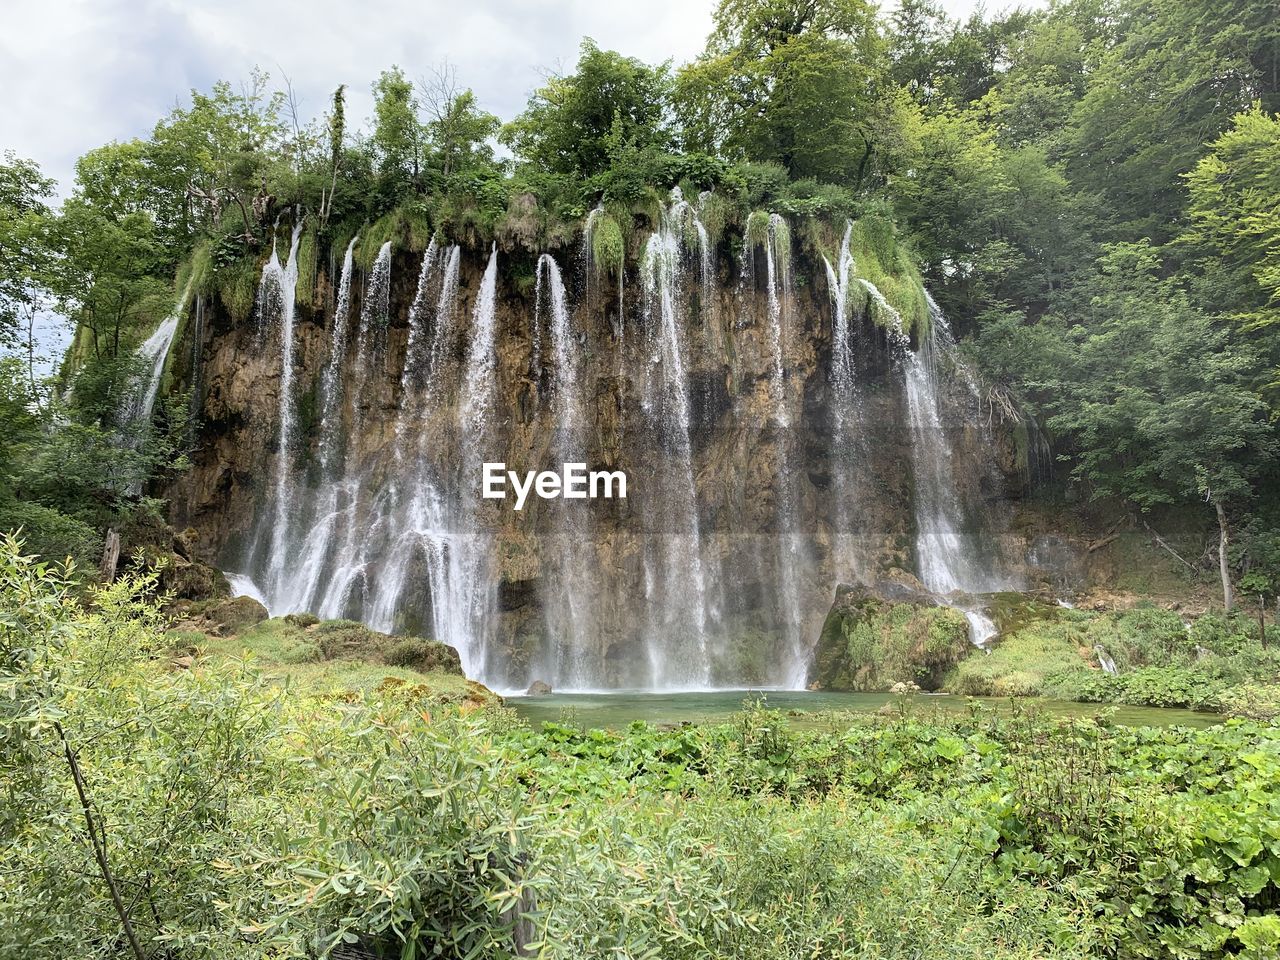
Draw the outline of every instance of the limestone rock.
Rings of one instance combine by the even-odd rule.
[[[526,695],[535,697],[540,696],[548,696],[552,694],[552,688],[546,683],[540,680],[536,680],[527,688]]]
[[[930,599],[899,600],[897,590],[890,590],[888,597],[867,588],[841,585],[822,630],[806,682],[817,689],[852,691],[894,690],[895,685],[911,685],[918,689],[935,690],[942,686],[947,673],[971,652],[967,621],[961,612],[937,605]]]
[[[212,622],[220,635],[231,636],[239,633],[251,626],[269,619],[268,611],[261,603],[249,597],[241,596],[222,601],[205,612],[206,619]]]

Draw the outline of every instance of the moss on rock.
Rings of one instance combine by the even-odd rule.
[[[946,676],[971,650],[966,619],[956,610],[916,601],[883,599],[864,589],[841,586],[824,624],[807,681],[812,688],[839,691],[886,691],[898,683],[913,683],[925,690],[938,690]]]

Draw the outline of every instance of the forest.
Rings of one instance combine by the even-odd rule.
[[[583,39],[573,68],[548,75],[515,118],[489,114],[450,63],[389,65],[371,84],[373,115],[347,115],[348,78],[337,77],[323,116],[304,116],[289,78],[259,71],[190,93],[143,138],[100,145],[77,160],[74,184],[56,184],[18,149],[0,168],[0,958],[428,957],[1273,958],[1280,955],[1280,654],[1267,638],[1280,604],[1280,18],[1275,0],[1069,0],[952,20],[934,0],[719,0],[703,52],[688,63],[645,63]],[[541,303],[545,253],[573,258],[585,235],[592,277],[622,295],[642,275],[644,238],[659,231],[673,193],[697,200],[704,243],[744,262],[782,237],[808,252],[855,249],[904,341],[920,347],[945,315],[981,408],[1037,439],[1033,504],[1041,516],[1102,519],[1088,554],[1135,530],[1178,578],[1126,610],[1006,599],[995,619],[1007,642],[974,654],[952,609],[909,614],[860,600],[857,628],[826,620],[844,690],[885,692],[903,683],[975,698],[954,710],[888,693],[879,713],[785,711],[752,694],[727,719],[596,728],[573,713],[535,725],[471,678],[446,643],[300,610],[269,618],[227,593],[220,572],[196,563],[197,536],[172,529],[169,494],[207,441],[199,383],[162,359],[141,417],[138,388],[152,375],[146,342],[173,316],[181,338],[195,336],[194,296],[238,328],[261,314],[264,268],[293,241],[298,300],[319,310],[344,254],[371,277],[384,244],[508,257],[511,286]],[[1129,722],[1106,705],[1188,709],[1167,724]],[[39,330],[53,316],[70,326],[66,356],[50,356]],[[1015,696],[1098,706],[1064,715]]]

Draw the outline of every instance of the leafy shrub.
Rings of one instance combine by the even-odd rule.
[[[1060,686],[1066,676],[1076,678],[1090,673],[1088,665],[1080,652],[1080,634],[1070,622],[1051,620],[1032,623],[1002,636],[989,647],[989,652],[976,652],[961,663],[947,680],[946,687],[951,692],[971,696],[1034,696],[1048,693],[1050,677]]]
[[[44,559],[59,560],[71,557],[81,569],[95,569],[102,553],[103,541],[97,530],[89,524],[49,507],[27,501],[0,499],[0,532],[20,531],[26,550]]]

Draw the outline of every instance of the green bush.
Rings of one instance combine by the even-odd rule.
[[[1089,664],[1081,655],[1081,636],[1077,627],[1069,622],[1052,620],[1032,623],[1002,636],[989,647],[989,652],[976,651],[961,663],[946,681],[946,690],[969,696],[1034,696],[1047,694],[1050,677],[1061,683],[1063,677],[1089,676]]]
[[[624,268],[625,247],[621,230],[616,219],[607,212],[602,212],[596,219],[592,236],[591,250],[592,264],[598,276],[612,275],[619,276]]]
[[[81,569],[95,570],[102,555],[103,541],[97,530],[91,525],[52,508],[31,502],[0,498],[0,532],[20,531],[26,551],[47,560],[61,560],[71,557]]]

